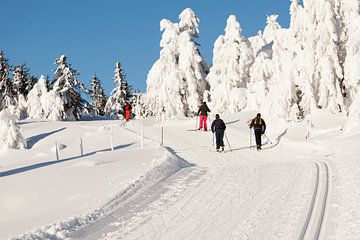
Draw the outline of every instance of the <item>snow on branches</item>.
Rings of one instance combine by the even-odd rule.
[[[11,106],[0,112],[0,148],[3,149],[9,148],[24,149],[26,148],[26,142],[21,134],[19,126],[17,124],[18,117],[15,110],[15,107]]]
[[[179,23],[173,23],[166,19],[161,20],[160,25],[160,29],[163,33],[160,43],[161,50],[159,59],[154,64],[148,74],[147,81],[147,90],[144,101],[149,111],[158,115],[162,115],[166,118],[171,118],[177,116],[190,116],[194,114],[203,100],[203,94],[209,87],[206,81],[206,76],[208,72],[208,65],[201,55],[197,44],[194,40],[199,36],[199,31],[198,27],[199,19],[191,9],[187,8],[179,15]]]

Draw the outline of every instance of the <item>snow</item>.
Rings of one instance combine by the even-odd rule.
[[[122,120],[110,120],[103,117],[83,116],[82,121],[52,122],[48,120],[80,119],[87,105],[77,90],[86,88],[75,77],[79,74],[66,61],[66,56],[62,55],[55,63],[59,65],[49,91],[45,78],[41,77],[28,95],[12,96],[8,76],[9,66],[1,53],[3,75],[0,92],[2,98],[0,117],[0,238],[27,239],[266,239],[358,239],[360,235],[360,171],[358,142],[360,138],[359,50],[359,0],[304,0],[302,5],[296,0],[291,0],[290,10],[291,20],[289,29],[282,28],[277,21],[278,15],[268,15],[266,28],[255,36],[248,38],[242,36],[241,26],[234,15],[229,15],[224,34],[219,36],[214,45],[214,60],[210,69],[201,55],[198,41],[200,20],[192,9],[188,8],[180,12],[178,24],[166,19],[160,21],[161,38],[159,59],[154,63],[147,76],[147,92],[136,95],[134,112],[154,116],[144,119],[140,116],[128,123]],[[213,153],[214,137],[211,132],[195,131],[198,119],[193,117],[202,101],[208,101],[213,114],[220,113],[227,125],[225,139],[226,153]],[[111,116],[117,115],[128,94],[122,86],[125,81],[122,69],[117,62],[114,80],[116,85],[104,111]],[[254,151],[254,137],[247,123],[260,111],[268,126],[264,141],[263,151]],[[18,120],[26,111],[30,120]],[[20,83],[20,71],[15,82]]]
[[[317,174],[316,166],[320,167],[320,180],[325,181],[325,166],[329,167],[328,191],[320,185],[319,192],[325,194],[319,203],[326,199],[326,204],[313,209],[314,216],[321,216],[320,208],[324,208],[324,216],[317,221],[322,222],[320,233],[323,239],[356,239],[360,234],[360,174],[360,165],[357,159],[359,152],[357,144],[360,139],[359,124],[342,116],[318,111],[308,116],[306,121],[296,122],[267,122],[268,129],[266,133],[272,144],[264,138],[264,150],[259,152],[249,148],[249,129],[246,122],[256,114],[249,112],[221,116],[227,125],[226,135],[232,147],[231,153],[227,143],[225,154],[208,151],[212,148],[212,132],[193,131],[195,118],[168,121],[164,123],[164,147],[159,146],[161,127],[153,118],[142,119],[145,148],[141,147],[141,135],[140,120],[130,121],[123,128],[120,120],[104,120],[61,122],[22,120],[19,124],[29,149],[17,150],[10,149],[0,155],[0,238],[29,239],[223,239],[295,239],[312,233],[309,229],[318,227],[310,221],[309,228],[305,227],[309,215]],[[60,160],[56,162],[56,157],[52,149],[57,141],[61,146],[59,151]],[[82,138],[84,153],[81,157],[80,138]],[[111,151],[111,134],[115,151]]]

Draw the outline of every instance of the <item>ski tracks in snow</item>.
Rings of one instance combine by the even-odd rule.
[[[308,213],[306,219],[305,224],[301,233],[299,240],[307,239],[311,240],[312,239],[316,240],[320,239],[324,239],[326,227],[326,218],[328,214],[330,207],[330,173],[328,164],[324,161],[315,161],[314,163],[316,167],[316,180],[314,186],[314,190]]]
[[[77,239],[125,239],[129,240],[138,239],[205,239],[209,240],[228,239],[318,239],[324,234],[329,203],[329,195],[330,181],[328,165],[322,161],[316,161],[315,165],[310,161],[276,161],[276,156],[281,153],[273,149],[260,153],[246,150],[220,154],[209,152],[204,143],[212,139],[209,133],[195,133],[184,131],[179,134],[179,127],[172,129],[167,129],[166,144],[173,147],[175,153],[195,166],[184,169],[158,183],[133,198],[126,204],[111,214],[110,221],[104,221],[100,229],[90,226],[81,237],[79,234]],[[147,132],[146,136],[155,136],[154,132]]]

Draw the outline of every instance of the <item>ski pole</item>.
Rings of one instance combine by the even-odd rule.
[[[224,132],[225,137],[229,146],[231,153],[232,151],[232,149],[228,139],[226,133]]]
[[[214,142],[215,134],[213,131],[212,136],[213,134],[212,141],[212,146],[214,146]]]
[[[198,114],[196,117],[196,125],[195,132],[198,128]]]
[[[251,149],[252,145],[252,137],[251,128],[249,128],[249,149]]]
[[[270,144],[274,144],[272,142],[266,134],[264,132],[264,135],[270,143]]]

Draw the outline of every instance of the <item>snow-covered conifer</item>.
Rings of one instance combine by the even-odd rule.
[[[13,76],[13,82],[12,84],[13,92],[16,96],[23,95],[25,98],[36,82],[36,78],[35,77],[30,75],[29,72],[29,68],[24,64],[17,66],[14,67]]]
[[[237,112],[245,108],[247,103],[246,94],[246,90],[247,84],[250,80],[249,70],[254,60],[253,50],[250,43],[246,37],[242,36],[242,31],[240,25],[235,16],[229,16],[225,30],[225,35],[219,36],[214,45],[214,50],[213,65],[207,78],[210,85],[211,106],[215,112],[224,113],[232,113]]]
[[[106,103],[106,98],[105,93],[100,81],[99,80],[96,75],[95,73],[91,81],[92,91],[91,90],[92,105],[95,112],[95,115],[98,115],[103,116]]]
[[[12,84],[10,80],[9,73],[10,75],[10,66],[7,59],[5,57],[3,51],[1,51],[0,54],[0,110],[4,109],[12,105],[16,105],[16,99],[13,93],[12,88]]]
[[[360,27],[360,5],[359,1],[347,1],[343,3],[344,5],[345,22],[346,28],[343,30],[346,31],[347,40],[345,48],[346,48],[346,56],[344,64],[344,83],[346,90],[346,97],[350,115],[355,117],[360,118]]]
[[[88,91],[84,86],[84,85],[77,80],[77,76],[79,75],[78,71],[73,69],[70,64],[67,63],[67,59],[65,55],[63,55],[56,59],[54,63],[58,65],[57,69],[55,71],[55,77],[51,85],[53,91],[54,91],[60,95],[64,103],[64,108],[66,115],[64,120],[79,120],[80,116],[84,109],[87,102],[81,97],[80,90],[82,90],[87,93]]]
[[[15,112],[15,107],[13,106],[9,106],[9,107],[1,111],[0,112],[0,148],[8,148],[25,149],[26,147],[26,142],[20,131],[20,129],[18,125],[17,124],[18,117]]]
[[[126,75],[119,62],[118,61],[115,65],[114,78],[115,87],[112,91],[109,98],[108,99],[105,106],[105,114],[112,117],[116,117],[120,116],[118,114],[123,112],[123,107],[126,101],[130,100],[130,99],[132,95],[131,90],[131,86],[127,83],[126,76]]]
[[[160,52],[160,57],[154,64],[149,72],[147,79],[147,90],[145,102],[151,111],[158,115],[162,114],[166,118],[171,118],[177,116],[189,116],[197,111],[200,103],[203,99],[203,94],[209,87],[205,79],[208,72],[208,65],[201,55],[197,45],[194,40],[199,36],[199,32],[198,27],[199,19],[191,9],[187,8],[179,15],[179,24],[170,21],[166,19],[161,20],[160,25],[160,30],[163,31],[162,38],[160,42],[161,51]]]
[[[38,82],[34,85],[33,89],[29,92],[27,102],[27,114],[29,118],[34,119],[42,119],[57,120],[55,121],[66,119],[66,114],[64,108],[64,103],[59,93],[54,90],[48,91],[47,86],[47,79],[43,76],[41,76]]]
[[[149,116],[151,114],[147,108],[144,102],[144,94],[140,92],[134,92],[133,97],[131,101],[131,105],[133,106],[133,113],[134,113],[136,118]]]

